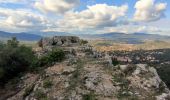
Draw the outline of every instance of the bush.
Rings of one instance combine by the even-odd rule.
[[[112,64],[115,66],[120,64],[120,62],[115,58],[112,59]]]
[[[24,72],[29,71],[36,71],[46,66],[49,66],[55,63],[56,62],[62,61],[65,57],[64,51],[60,49],[54,49],[45,56],[44,56],[39,59],[35,56],[32,50],[32,48],[28,47],[27,47],[23,45],[20,46],[19,43],[16,38],[12,38],[12,39],[7,41],[7,44],[0,43],[0,85],[4,86],[4,83],[8,82],[8,80],[13,78]]]
[[[53,85],[52,80],[48,79],[46,79],[45,81],[44,79],[43,86],[45,88],[49,88]]]
[[[47,99],[47,95],[41,90],[37,90],[36,92],[35,90],[35,95],[36,99],[41,100],[46,100]]]
[[[2,50],[2,48],[6,45],[4,43],[0,41],[0,50]]]
[[[84,45],[88,43],[88,41],[86,40],[81,40],[80,43],[82,45]]]
[[[1,45],[0,54],[0,81],[1,79],[0,84],[2,84],[6,82],[10,79],[15,77],[21,73],[22,72],[24,72],[28,70],[35,57],[33,51],[32,53],[32,49],[28,47],[24,46],[19,46],[19,42],[15,39],[17,38],[12,38],[12,40],[8,40],[7,44],[3,45]]]
[[[17,37],[13,37],[12,39],[7,41],[7,46],[13,47],[14,48],[18,47],[19,41],[15,38]]]
[[[57,61],[58,62],[63,60],[65,56],[64,51],[61,49],[53,49],[55,50],[51,50],[53,51],[49,53],[48,56],[49,62],[52,62],[50,63],[55,62]]]
[[[83,95],[83,100],[97,100],[95,96],[94,92],[90,92],[89,94]]]
[[[65,54],[63,50],[61,49],[54,49],[46,55],[41,57],[40,59],[34,60],[34,62],[33,62],[31,67],[33,67],[30,69],[33,69],[37,67],[51,66],[52,65],[56,62],[60,62],[61,61],[65,58]]]
[[[163,65],[159,68],[157,70],[160,77],[166,84],[170,89],[170,79],[169,75],[170,71],[170,65],[166,64],[168,65]]]

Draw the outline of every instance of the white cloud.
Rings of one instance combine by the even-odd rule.
[[[95,4],[97,5],[87,6],[87,9],[84,10],[79,12],[75,12],[71,11],[66,13],[64,16],[64,18],[60,20],[57,24],[58,25],[63,26],[60,28],[66,29],[70,28],[79,30],[88,29],[93,29],[107,27],[111,27],[116,26],[120,24],[128,24],[126,23],[128,22],[119,20],[119,18],[124,17],[126,14],[126,10],[127,12],[128,7],[127,5],[119,6],[121,7],[115,6],[109,6],[106,4]]]
[[[1,30],[5,30],[3,28],[4,26],[3,25],[7,26],[6,27],[5,29],[8,29],[10,32],[10,29],[16,29],[22,31],[24,31],[39,30],[43,28],[47,25],[48,21],[46,18],[38,14],[32,12],[28,10],[22,9],[18,10],[14,10],[10,9],[0,8],[0,21],[1,25],[0,23]]]
[[[163,16],[164,18],[164,12],[166,8],[167,4],[165,3],[155,3],[155,0],[138,0],[135,5],[136,11],[134,15],[134,19],[138,21],[155,21],[161,19]]]
[[[164,15],[167,4],[165,3],[155,3],[155,0],[138,0],[135,5],[136,11],[134,15],[134,19],[130,19],[125,15],[128,9],[128,5],[117,6],[105,4],[96,4],[95,0],[87,0],[87,2],[80,2],[80,0],[0,0],[0,5],[2,2],[2,5],[7,3],[14,5],[19,4],[23,6],[16,6],[16,8],[0,8],[0,30],[15,32],[28,31],[59,31],[73,33],[99,33],[116,32],[131,33],[138,32],[153,33],[164,34],[169,32],[169,24],[167,20],[163,21],[160,20]],[[84,9],[76,9],[80,4],[80,6],[91,5]],[[136,26],[129,20],[135,20]],[[163,27],[161,30],[160,26]],[[138,24],[138,21],[142,21],[140,22]],[[146,24],[145,22],[150,22]]]
[[[169,29],[165,29],[158,27],[146,25],[122,25],[124,26],[113,27],[109,27],[99,30],[96,31],[96,33],[107,33],[114,32],[125,33],[129,34],[136,33],[141,33],[156,34],[169,35],[168,32],[170,32],[170,30]]]
[[[6,3],[17,4],[30,4],[34,2],[36,0],[0,0],[0,5],[1,3],[8,4]]]
[[[47,12],[57,13],[55,14],[59,13],[62,14],[70,10],[71,10],[78,5],[79,5],[79,2],[81,1],[77,0],[41,0],[36,2],[35,3],[35,7],[44,12],[49,13]]]
[[[0,0],[0,3],[15,3],[20,1],[24,1],[22,0]]]

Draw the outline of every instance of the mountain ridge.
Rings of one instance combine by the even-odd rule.
[[[165,41],[163,40],[167,41],[170,40],[170,36],[156,34],[140,33],[136,33],[128,34],[124,33],[114,32],[99,34],[75,34],[63,32],[26,32],[16,33],[12,33],[1,31],[0,32],[0,38],[1,40],[5,38],[8,39],[12,37],[15,37],[19,40],[28,41],[37,41],[41,39],[42,37],[61,36],[78,36],[84,39],[94,39],[92,40],[98,39],[102,39],[111,40],[119,42],[134,43],[140,43],[145,41],[146,40],[156,40]]]
[[[0,32],[0,39],[8,39],[14,37],[15,37],[19,40],[24,41],[36,41],[41,39],[42,37],[42,36],[34,34],[30,34],[25,32],[17,33],[12,33],[1,31]]]

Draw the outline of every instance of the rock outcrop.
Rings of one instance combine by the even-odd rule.
[[[73,36],[55,36],[51,38],[43,38],[39,41],[39,45],[40,43],[42,47],[46,47],[57,46],[68,46],[72,45],[79,44],[80,40],[79,37]]]

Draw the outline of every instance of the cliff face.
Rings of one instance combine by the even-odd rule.
[[[6,100],[65,100],[170,100],[170,91],[164,83],[159,77],[156,70],[151,66],[145,64],[125,65],[119,65],[113,66],[110,58],[108,54],[102,55],[93,50],[92,46],[74,46],[70,49],[74,49],[75,53],[77,53],[73,55],[72,53],[69,54],[68,59],[60,63],[56,63],[56,64],[46,69],[41,73],[37,74],[28,74],[21,78],[20,83],[19,81],[18,87],[20,87],[20,90]],[[66,49],[69,51],[70,47]]]

